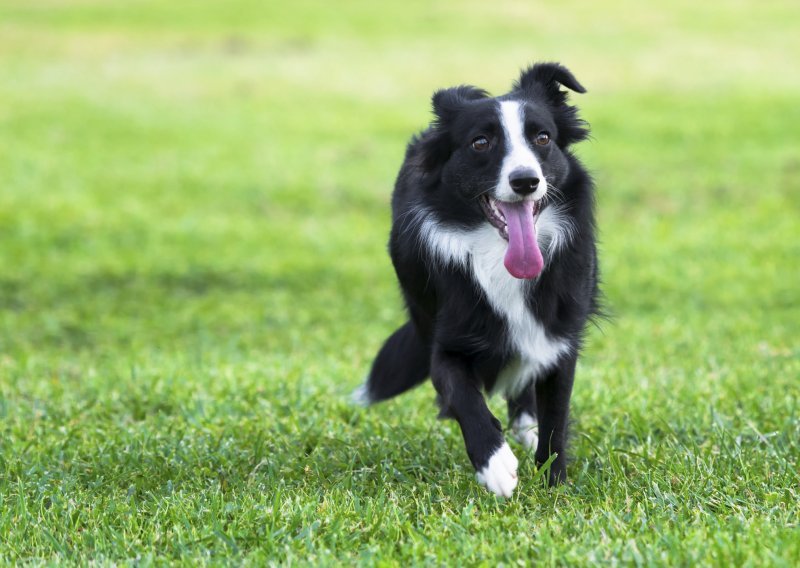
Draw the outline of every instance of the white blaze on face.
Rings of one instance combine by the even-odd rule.
[[[522,197],[513,191],[509,183],[509,174],[517,168],[529,168],[535,171],[540,181],[537,190],[530,196],[535,200],[539,200],[546,194],[547,184],[540,164],[530,147],[524,133],[524,119],[520,102],[516,101],[502,101],[500,105],[500,116],[505,136],[506,154],[503,161],[494,197],[502,201],[517,201]]]

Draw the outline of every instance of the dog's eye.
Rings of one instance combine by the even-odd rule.
[[[478,152],[482,152],[488,150],[490,143],[488,139],[484,136],[479,136],[472,140],[471,145],[472,149]]]
[[[542,146],[547,145],[550,141],[550,136],[548,132],[542,131],[537,134],[535,138],[535,144]]]

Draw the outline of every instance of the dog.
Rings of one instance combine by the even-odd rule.
[[[353,395],[364,406],[394,397],[431,377],[442,417],[455,419],[460,426],[468,456],[482,485],[497,496],[510,497],[518,482],[518,461],[505,439],[501,422],[490,412],[483,394],[501,393],[506,399],[511,431],[525,448],[533,449],[539,466],[549,461],[549,482],[552,486],[566,479],[568,414],[575,370],[587,322],[600,311],[594,212],[594,184],[586,169],[571,151],[572,145],[588,137],[589,129],[562,88],[581,94],[587,91],[567,68],[557,63],[538,63],[524,70],[508,94],[494,98],[482,89],[465,85],[437,91],[431,98],[435,119],[428,128],[411,139],[392,196],[392,225],[389,250],[410,319],[387,339],[375,358],[366,381]]]

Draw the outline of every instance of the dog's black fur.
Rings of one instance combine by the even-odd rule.
[[[361,395],[370,403],[388,399],[432,377],[442,414],[459,421],[469,458],[480,473],[505,441],[501,424],[489,411],[482,392],[495,389],[499,374],[518,357],[506,315],[494,307],[475,278],[476,252],[461,264],[442,257],[431,244],[440,230],[465,240],[488,223],[478,197],[497,186],[503,161],[509,152],[497,111],[504,100],[519,102],[526,141],[538,161],[550,188],[540,205],[540,212],[558,206],[568,237],[560,247],[544,254],[544,268],[535,279],[517,281],[524,294],[525,318],[535,318],[548,340],[567,349],[537,374],[523,378],[522,388],[507,392],[509,418],[513,421],[524,412],[538,419],[540,439],[534,455],[540,465],[557,453],[550,467],[550,483],[565,480],[568,410],[576,364],[587,320],[598,311],[598,281],[595,239],[593,184],[586,170],[570,150],[571,145],[588,137],[588,128],[569,104],[562,86],[581,93],[586,91],[567,69],[556,63],[542,63],[525,70],[508,94],[494,99],[478,88],[463,86],[439,91],[433,96],[434,123],[410,142],[393,194],[390,253],[411,319],[389,337],[376,357]],[[492,142],[491,151],[474,152],[469,143],[484,133]],[[533,138],[546,130],[552,142],[538,147]],[[436,220],[434,230],[426,229],[421,219],[427,215]],[[516,463],[512,477],[516,485]]]

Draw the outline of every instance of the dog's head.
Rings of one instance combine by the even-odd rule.
[[[509,93],[493,99],[484,91],[467,85],[438,91],[433,95],[433,107],[436,118],[431,129],[421,140],[421,165],[432,183],[429,198],[440,202],[439,211],[449,211],[458,222],[491,223],[509,243],[505,258],[506,269],[516,278],[534,278],[542,271],[544,261],[536,238],[536,222],[546,204],[548,192],[558,192],[569,174],[570,161],[565,153],[568,146],[589,136],[587,125],[578,117],[575,107],[569,105],[563,87],[581,93],[586,91],[569,70],[556,63],[539,63],[524,71]]]

